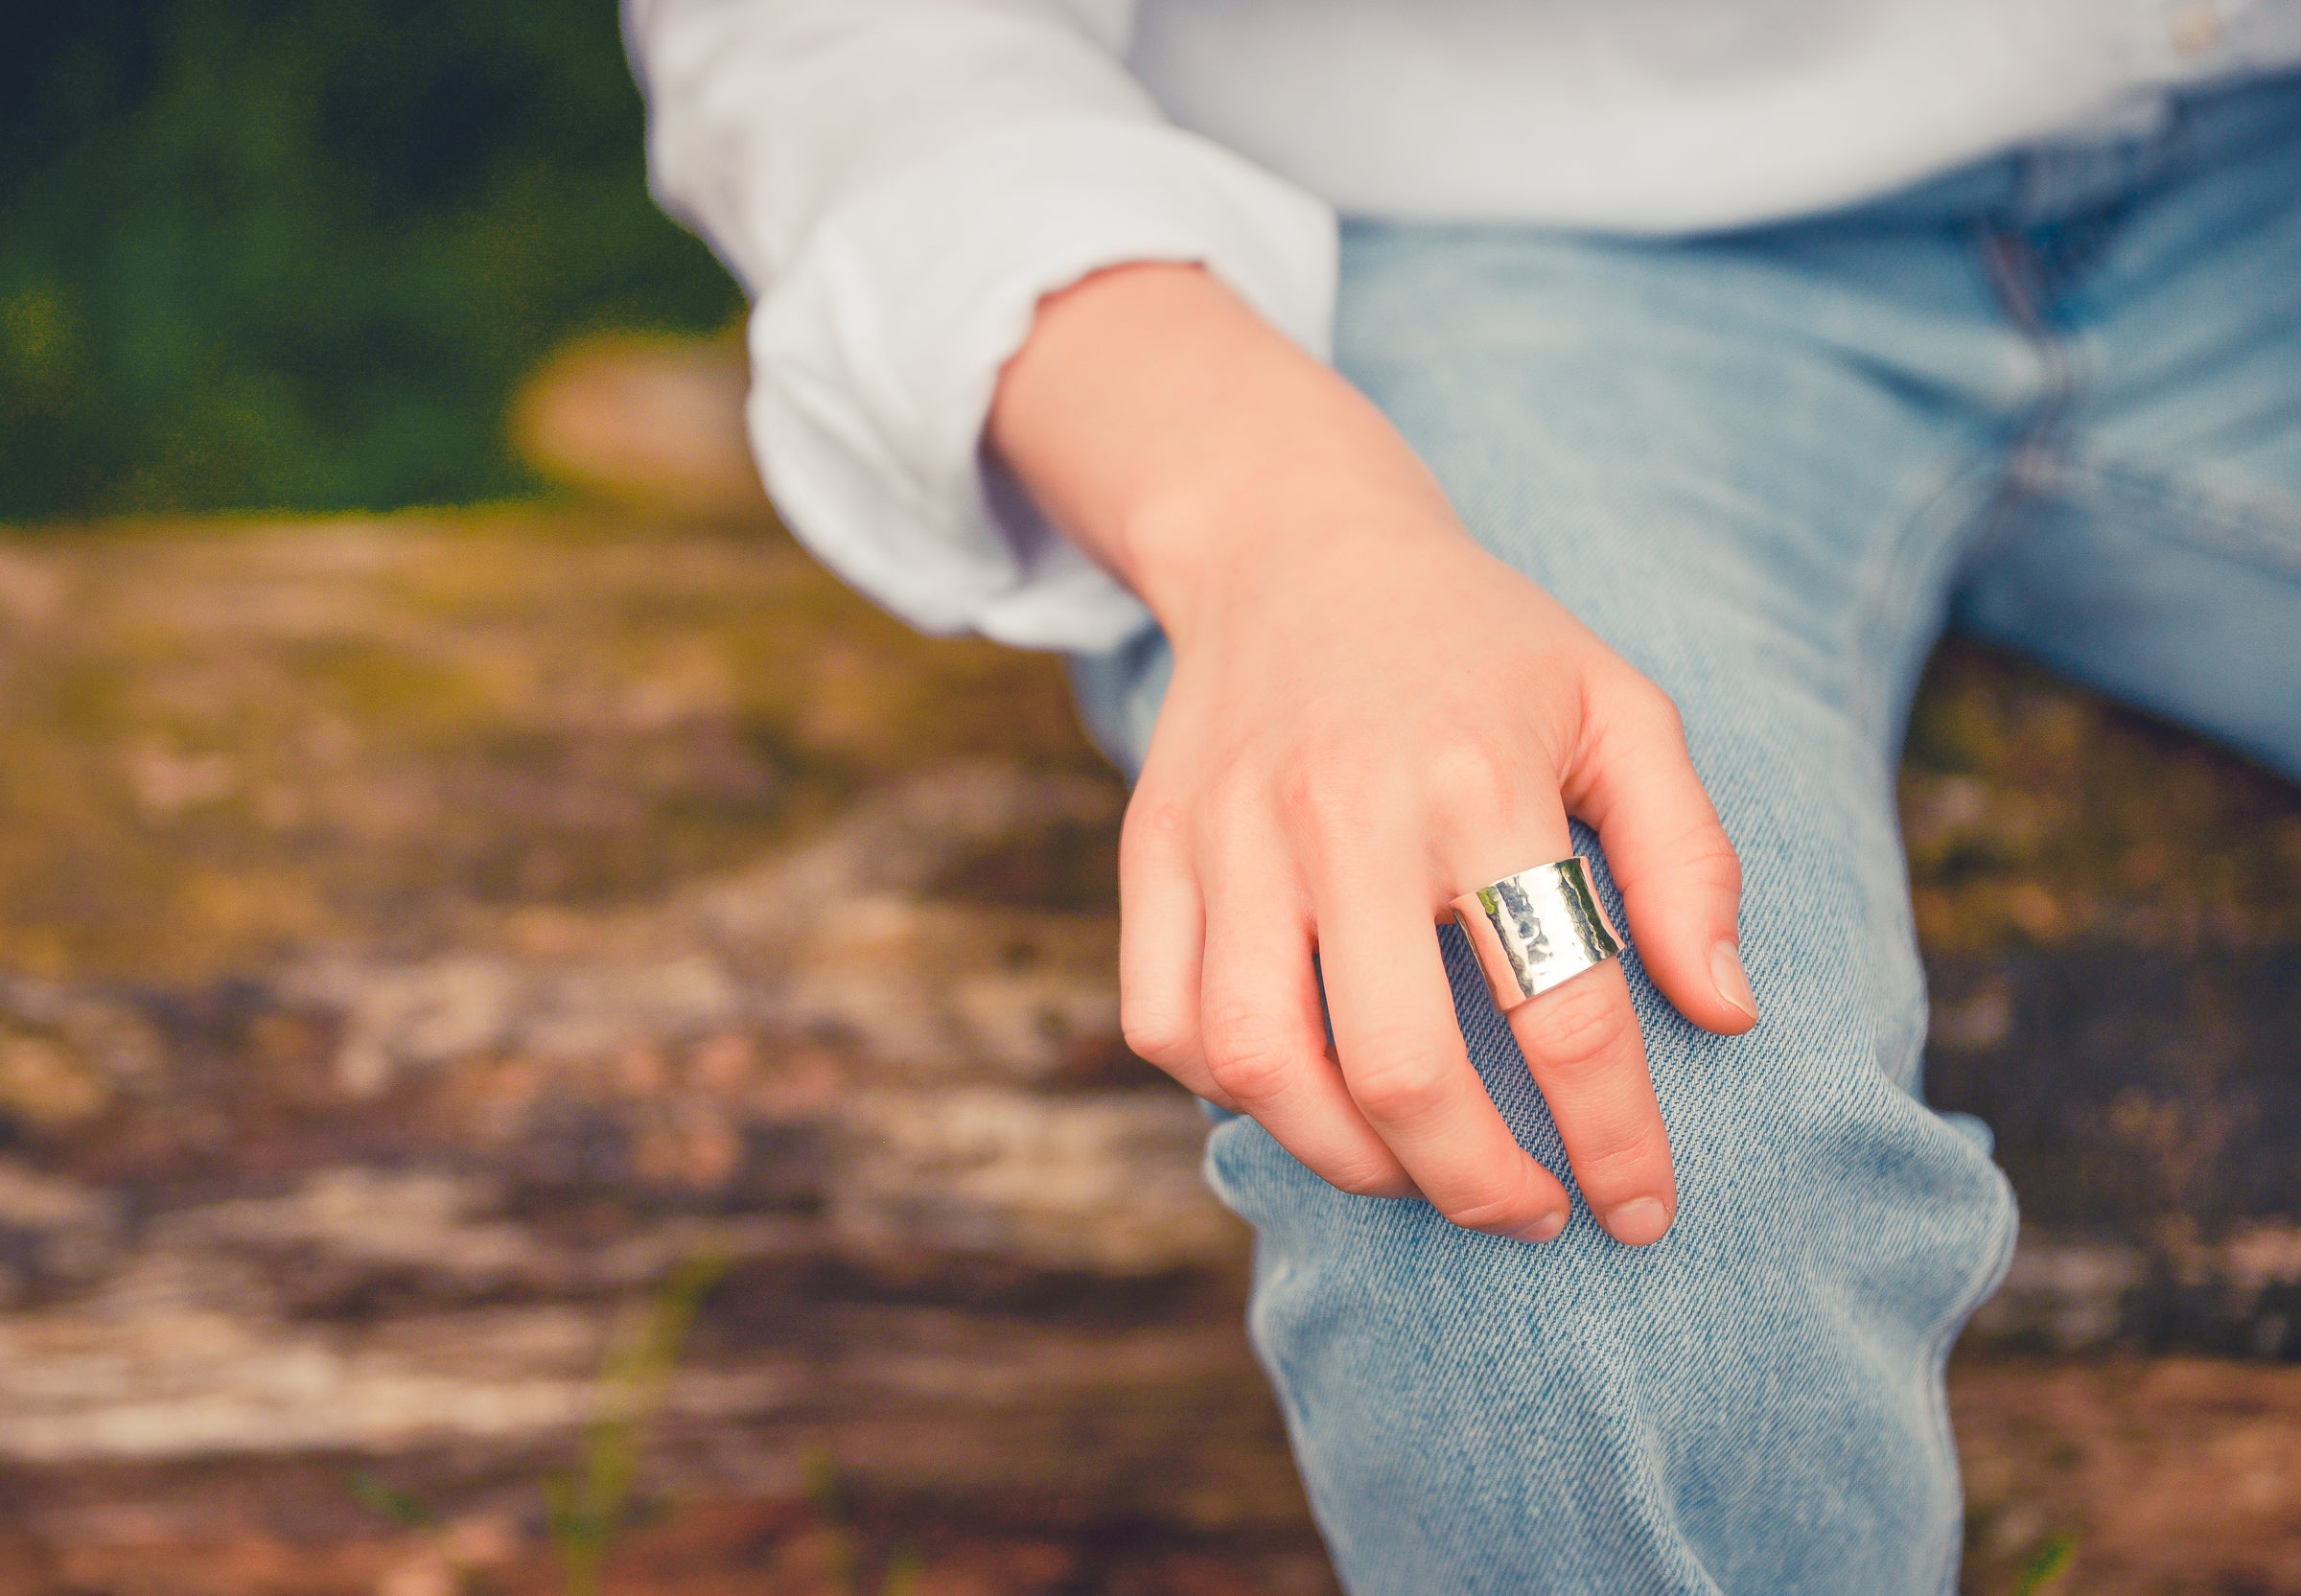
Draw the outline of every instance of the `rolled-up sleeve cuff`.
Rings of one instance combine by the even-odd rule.
[[[965,141],[864,190],[827,216],[752,316],[750,433],[771,494],[788,526],[842,577],[914,625],[930,632],[978,631],[1010,644],[1093,653],[1114,648],[1150,623],[1146,610],[1124,587],[1054,531],[984,457],[979,441],[1001,367],[1024,343],[1039,298],[1107,266],[1145,261],[1200,262],[1285,335],[1323,359],[1327,353],[1336,284],[1336,222],[1328,205],[1205,139],[1163,125],[1083,119],[1032,123]]]

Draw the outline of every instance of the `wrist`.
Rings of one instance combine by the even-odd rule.
[[[1467,538],[1442,501],[1354,473],[1276,471],[1245,480],[1177,480],[1135,507],[1114,541],[1121,554],[1112,567],[1144,601],[1179,650],[1217,609],[1301,603],[1307,590],[1360,575],[1373,581],[1392,558]]]
[[[1341,378],[1267,326],[1216,280],[1195,266],[1138,266],[1100,273],[1042,302],[1030,339],[1002,375],[986,438],[1041,507],[1071,538],[1139,594],[1178,642],[1204,608],[1302,575],[1307,565],[1349,559],[1369,535],[1387,541],[1461,534],[1435,483],[1382,414]]]

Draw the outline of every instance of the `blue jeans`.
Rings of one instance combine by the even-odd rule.
[[[1351,1197],[1323,1185],[1248,1119],[1222,1118],[1209,1140],[1209,1179],[1258,1236],[1250,1332],[1281,1399],[1314,1511],[1353,1596],[1483,1592],[1938,1592],[1954,1586],[1963,1515],[1941,1379],[1947,1347],[2007,1263],[2015,1207],[1980,1125],[1937,1116],[1919,1097],[1925,1005],[1892,792],[1906,707],[1930,647],[1954,625],[2301,775],[2301,79],[2201,96],[2151,136],[2016,152],[1847,214],[1693,241],[1632,242],[1519,228],[1356,225],[1347,230],[1336,359],[1435,470],[1473,534],[1547,588],[1679,703],[1695,759],[1747,868],[1742,942],[1766,1023],[1738,1040],[1695,1030],[1625,958],[1682,1185],[1677,1228],[1650,1250],[1617,1247],[1581,1208],[1558,1243],[1535,1248],[1453,1228],[1422,1202]],[[1456,934],[1443,934],[1469,1053],[1523,1145],[1566,1177],[1555,1128]],[[1139,762],[1168,672],[1161,639],[1077,666],[1087,719],[1121,763]]]

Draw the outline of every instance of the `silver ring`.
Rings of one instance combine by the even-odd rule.
[[[1453,899],[1451,906],[1476,956],[1499,1008],[1505,1012],[1618,955],[1623,945],[1595,896],[1585,860],[1576,856],[1525,869]]]

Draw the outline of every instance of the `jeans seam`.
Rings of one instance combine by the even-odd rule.
[[[2301,500],[2268,490],[2246,496],[2243,506],[2200,484],[2183,481],[2180,470],[2128,459],[2063,459],[2054,485],[2056,496],[2076,506],[2113,513],[2127,512],[2136,530],[2163,541],[2178,542],[2214,556],[2293,581],[2301,581]],[[2264,523],[2286,536],[2264,535]]]
[[[2046,322],[2035,294],[2034,260],[2009,235],[1993,234],[1984,239],[1985,264],[2002,306],[2040,362],[2044,389],[2003,451],[1981,449],[1948,460],[1932,491],[1919,499],[1867,575],[1852,665],[1865,715],[1882,735],[1895,728],[1902,706],[1885,701],[1892,684],[1883,679],[1880,659],[1897,577],[1965,566],[1987,544],[2011,537],[2041,482],[2057,475],[2056,449],[2079,383],[2072,347]],[[1943,1596],[1954,1596],[1963,1561],[1964,1482],[1945,1386],[1946,1361],[1963,1328],[2007,1270],[2018,1235],[2018,1210],[2003,1172],[1990,1164],[2003,1205],[1998,1242],[1964,1284],[1924,1352],[1931,1402],[1931,1441],[1938,1468],[1952,1485],[1941,1568],[1933,1585]],[[1949,583],[1929,599],[1946,612]]]
[[[1991,1159],[1990,1169],[2005,1198],[1999,1241],[1991,1256],[1967,1283],[1955,1307],[1944,1319],[1929,1352],[1936,1442],[1955,1490],[1952,1496],[1953,1517],[1946,1536],[1949,1547],[1938,1587],[1943,1596],[1956,1596],[1963,1559],[1964,1487],[1946,1389],[1946,1364],[1955,1343],[1974,1312],[1993,1293],[2009,1268],[2019,1235],[2018,1207],[2009,1180]]]
[[[1950,457],[1940,466],[1935,480],[1903,515],[1899,529],[1863,567],[1857,624],[1848,640],[1848,679],[1853,684],[1858,720],[1883,733],[1895,718],[1894,706],[1885,701],[1889,684],[1879,662],[1894,606],[1890,601],[1901,576],[1941,565],[1947,550],[1971,547],[1995,535],[2016,497],[2009,471],[1990,451],[1977,451]]]
[[[2048,322],[2041,303],[2036,254],[2017,235],[1985,230],[1978,239],[1984,271],[2005,315],[2039,362],[2042,389],[2006,445],[1950,457],[1933,490],[1922,496],[1865,575],[1851,673],[1861,695],[1856,705],[1863,720],[1882,735],[1895,728],[1897,707],[1883,701],[1885,684],[1873,669],[1897,574],[1968,563],[1979,549],[2010,537],[2038,484],[2056,474],[2051,462],[2079,383],[2075,350]],[[1962,487],[1995,481],[1974,497],[1970,510],[1937,525]]]
[[[1898,707],[1884,702],[1888,690],[1876,645],[1887,627],[1897,575],[1961,562],[1949,553],[2004,534],[2024,496],[2013,470],[1989,451],[1975,451],[1945,461],[1935,483],[1904,517],[1900,529],[1866,571],[1860,627],[1853,639],[1849,671],[1862,696],[1865,716],[1874,715],[1881,728],[1898,715]],[[1952,1484],[1952,1521],[1945,1528],[1944,1568],[1934,1585],[1944,1596],[1955,1596],[1963,1551],[1964,1487],[1944,1381],[1947,1357],[1967,1319],[2002,1276],[2009,1262],[2018,1225],[2008,1220],[2001,1240],[1956,1297],[1923,1354],[1931,1389],[1931,1443],[1937,1466]],[[2005,1177],[1991,1165],[2001,1188]]]

